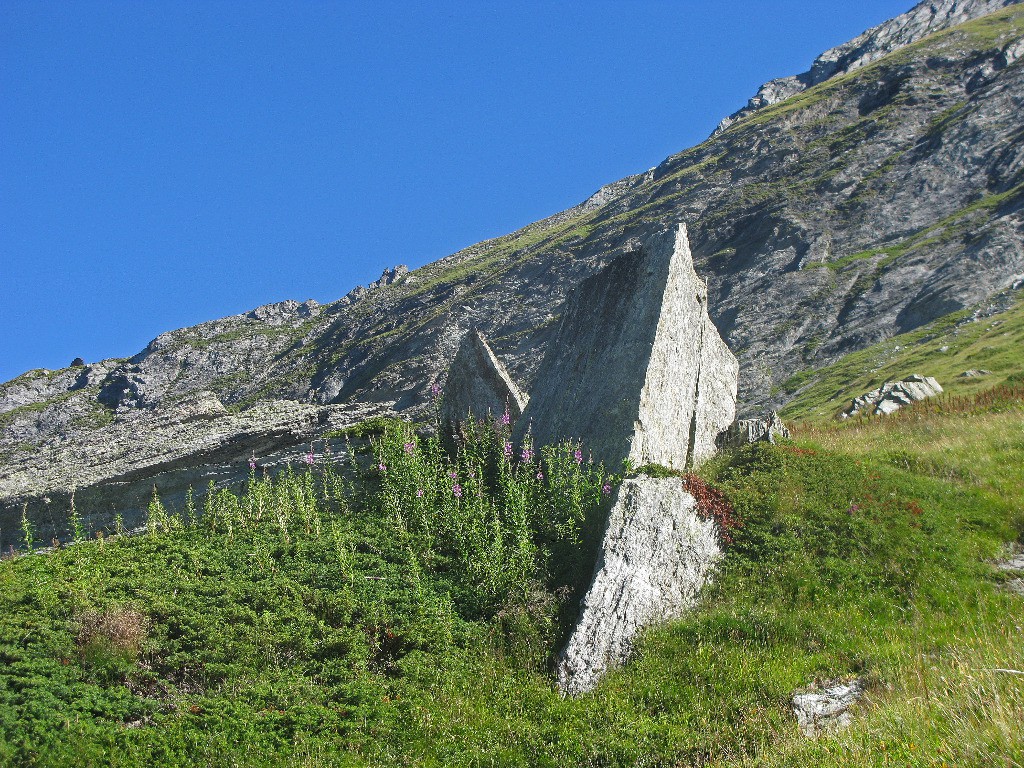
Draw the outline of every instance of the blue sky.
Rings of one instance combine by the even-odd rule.
[[[911,0],[735,2],[397,2],[53,2],[6,0],[0,6],[0,382],[35,367],[62,368],[78,355],[89,361],[134,354],[159,333],[289,298],[330,302],[394,264],[422,265],[483,239],[503,234],[583,200],[603,184],[656,165],[663,157],[703,141],[722,117],[742,106],[764,80],[806,70],[816,54],[910,8]]]

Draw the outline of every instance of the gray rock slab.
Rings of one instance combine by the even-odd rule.
[[[492,350],[483,334],[475,328],[463,336],[448,373],[444,389],[440,415],[443,422],[454,424],[472,415],[478,419],[490,415],[497,419],[508,410],[512,424],[522,415],[527,399]]]
[[[580,618],[556,665],[557,686],[564,694],[579,695],[593,688],[606,671],[628,659],[637,635],[651,624],[679,617],[694,605],[696,597],[722,556],[716,524],[697,515],[695,499],[683,489],[680,479],[640,477],[623,481],[611,512],[591,586],[582,603]]]
[[[794,694],[791,703],[801,731],[807,737],[813,738],[824,732],[838,730],[849,726],[853,720],[849,709],[863,696],[864,685],[861,679],[845,682],[835,681],[819,688],[815,687],[805,692]]]
[[[566,440],[581,441],[596,459],[615,469],[627,458],[635,468],[651,463],[684,470],[713,455],[716,436],[734,420],[739,365],[707,314],[708,288],[695,272],[685,224],[676,229],[663,231],[648,238],[639,250],[623,254],[569,295],[558,328],[539,370],[529,404],[516,431],[520,439],[529,431],[537,446]]]

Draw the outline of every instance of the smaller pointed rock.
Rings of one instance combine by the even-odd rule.
[[[456,424],[470,416],[477,418],[493,417],[500,418],[508,411],[510,424],[514,424],[520,417],[527,403],[527,399],[492,350],[481,332],[474,328],[463,337],[448,373],[440,414],[442,424]]]

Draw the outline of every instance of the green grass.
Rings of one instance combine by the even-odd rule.
[[[970,313],[966,311],[947,316],[919,329],[845,356],[835,363],[820,369],[800,372],[785,382],[780,389],[796,394],[782,411],[786,418],[800,420],[833,416],[853,398],[871,390],[886,381],[897,380],[914,373],[932,376],[952,395],[972,395],[1000,384],[1021,382],[1024,375],[1024,302],[1019,293],[1009,310],[974,322],[969,321]],[[991,375],[975,378],[960,378],[960,374],[969,369],[989,370]]]
[[[362,498],[336,477],[313,503],[302,475],[223,508],[204,523],[182,525],[156,511],[153,534],[88,543],[0,563],[0,760],[13,765],[713,765],[992,765],[1024,766],[1024,679],[990,670],[1022,668],[1020,599],[998,588],[999,576],[986,561],[1024,533],[1024,437],[1020,407],[831,426],[798,425],[795,443],[754,447],[719,457],[702,474],[726,494],[742,521],[713,586],[690,617],[648,632],[630,663],[608,676],[594,693],[563,700],[551,684],[550,663],[564,636],[568,596],[544,577],[530,581],[525,592],[485,600],[459,586],[473,569],[427,555],[414,508],[392,507],[403,487],[368,479]],[[809,742],[799,735],[788,704],[791,693],[811,680],[866,678],[869,690],[850,730]],[[378,423],[363,436],[400,435],[372,459],[393,466],[405,457],[406,426]]]

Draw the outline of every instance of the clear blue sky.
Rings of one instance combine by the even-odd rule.
[[[523,2],[89,2],[3,0],[0,17],[0,382],[35,367],[60,368],[79,355],[88,361],[134,354],[159,333],[289,298],[330,302],[399,262],[415,267],[578,203],[604,184],[655,165],[666,156],[702,141],[722,117],[743,105],[764,80],[806,70],[816,54],[910,8],[912,0],[663,1]]]

